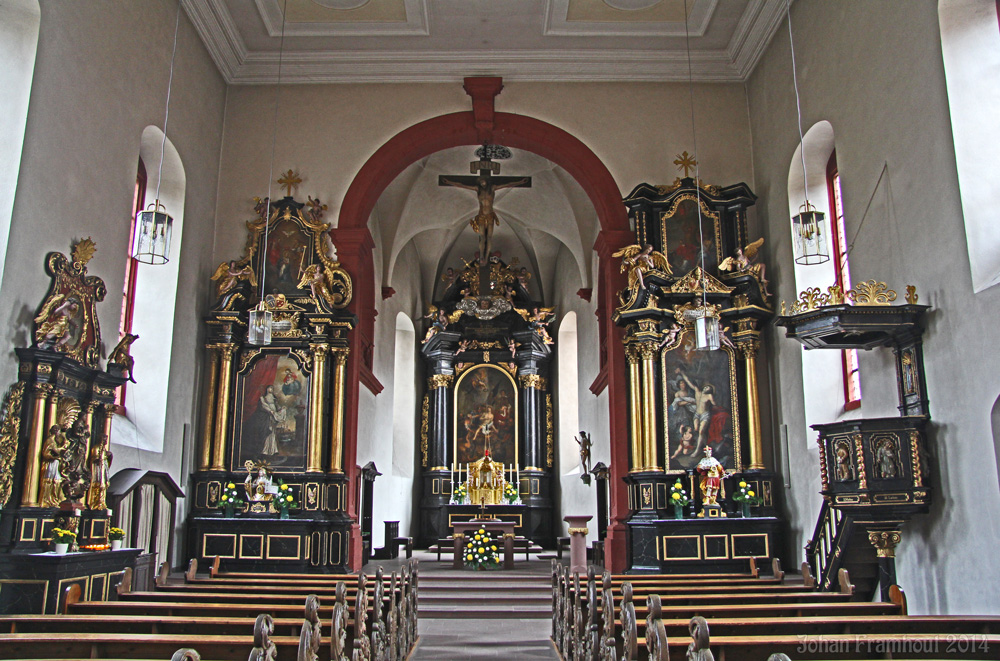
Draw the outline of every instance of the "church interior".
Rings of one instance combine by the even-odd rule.
[[[347,575],[427,549],[457,566],[482,563],[468,535],[493,535],[493,563],[522,552],[571,558],[611,575],[734,574],[775,560],[821,590],[839,591],[847,568],[861,601],[893,601],[904,587],[908,613],[927,617],[1000,614],[995,551],[1000,535],[1000,376],[989,358],[1000,339],[1000,238],[989,209],[1000,183],[1000,0],[260,0],[8,1],[1,3],[0,262],[2,421],[0,425],[0,613],[55,613],[81,571],[83,600],[111,600],[113,576],[151,585],[184,572]],[[61,535],[71,535],[72,562],[44,559],[54,576],[25,579],[26,561],[50,556]],[[556,627],[552,637],[566,658],[602,658],[598,643],[568,652]],[[409,600],[407,563],[401,567],[400,609]],[[586,592],[552,571],[564,594]],[[400,646],[417,638],[400,615]],[[643,643],[655,659],[652,617]],[[996,624],[987,630],[990,650],[1000,649]]]

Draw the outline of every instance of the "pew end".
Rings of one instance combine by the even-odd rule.
[[[82,590],[78,582],[68,586],[64,590],[64,595],[65,597],[63,606],[60,613],[64,615],[68,614],[70,606],[81,601],[82,594]]]
[[[165,561],[160,565],[155,582],[156,587],[161,587],[166,585],[168,579],[170,570],[169,562]]]
[[[123,572],[121,581],[117,587],[117,594],[120,596],[128,593],[132,591],[132,585],[133,571],[131,567],[127,567]]]
[[[801,565],[801,573],[805,588],[816,588],[816,582],[811,571],[811,565],[807,562],[803,562]]]
[[[889,587],[889,594],[890,602],[897,605],[900,609],[900,613],[899,614],[904,616],[908,614],[907,600],[904,592],[898,585],[894,584]]]
[[[774,557],[772,560],[772,571],[773,577],[781,583],[785,582],[784,581],[784,572],[781,568],[781,563],[779,557]]]
[[[212,564],[210,568],[210,577],[215,578],[219,573],[220,569],[221,559],[219,555],[214,556]]]
[[[855,593],[855,586],[850,581],[848,570],[842,567],[838,572],[838,577],[840,588],[840,593],[852,595]]]
[[[754,578],[760,578],[760,575],[755,556],[754,558],[752,555],[749,559],[749,565],[750,575]]]
[[[194,648],[180,648],[171,656],[171,661],[201,661],[200,655]]]
[[[198,563],[197,558],[192,558],[189,563],[188,569],[185,573],[185,579],[188,583],[195,580],[198,568]]]

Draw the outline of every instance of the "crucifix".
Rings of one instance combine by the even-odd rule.
[[[500,165],[485,157],[485,160],[471,162],[470,171],[475,174],[478,169],[478,175],[439,175],[439,186],[452,186],[476,192],[479,204],[479,213],[469,221],[473,229],[479,236],[479,262],[482,273],[488,267],[492,243],[493,228],[499,221],[493,207],[496,190],[508,188],[531,188],[531,177],[492,176],[500,170]]]

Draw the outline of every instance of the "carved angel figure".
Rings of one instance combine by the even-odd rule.
[[[661,349],[666,346],[673,343],[676,339],[677,335],[682,331],[682,327],[674,322],[669,329],[663,332],[664,337],[658,347]]]
[[[335,306],[341,304],[344,300],[344,296],[340,293],[336,293],[331,291],[333,284],[330,279],[328,273],[322,269],[320,265],[314,263],[304,268],[300,274],[300,281],[297,286],[299,288],[309,287],[313,298],[318,301],[321,300],[331,306]]]
[[[645,273],[655,270],[662,272],[668,275],[672,275],[672,271],[667,259],[663,254],[653,249],[652,245],[647,244],[643,247],[637,244],[633,244],[613,253],[612,257],[622,257],[621,273],[628,272],[628,289],[633,290],[637,288],[646,289],[643,277]]]
[[[239,267],[237,260],[231,260],[228,262],[224,262],[219,265],[210,280],[217,282],[216,294],[218,298],[222,298],[237,286],[241,280],[248,280],[253,287],[257,287],[257,281],[255,273],[249,263],[245,263],[243,267]]]
[[[45,349],[59,349],[66,346],[72,339],[76,328],[76,318],[81,304],[74,296],[68,297],[61,295],[52,297],[34,320],[38,327],[35,334],[36,341],[39,347]]]
[[[534,307],[529,314],[527,310],[516,308],[517,311],[528,323],[534,332],[540,336],[545,344],[551,344],[554,342],[547,331],[547,326],[552,320],[554,316],[553,307]]]
[[[432,322],[423,341],[424,344],[432,337],[439,332],[445,330],[449,324],[449,316],[441,309],[439,309],[435,306],[431,306],[430,311],[423,318],[431,319]]]
[[[126,333],[112,351],[108,358],[108,367],[114,365],[119,366],[122,371],[122,376],[127,376],[132,383],[136,383],[133,377],[134,360],[130,353],[130,348],[132,343],[140,337],[130,333]]]
[[[733,271],[743,273],[751,273],[759,282],[764,296],[769,298],[770,294],[766,291],[768,282],[765,277],[765,265],[754,261],[757,257],[760,249],[764,242],[763,237],[742,248],[737,248],[733,255],[725,259],[719,265],[720,271]]]

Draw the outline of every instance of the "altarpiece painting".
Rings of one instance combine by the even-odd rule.
[[[512,467],[517,461],[517,394],[514,381],[508,373],[497,366],[486,364],[470,368],[460,377],[455,389],[455,461],[458,467],[481,459],[488,448],[493,460]]]

